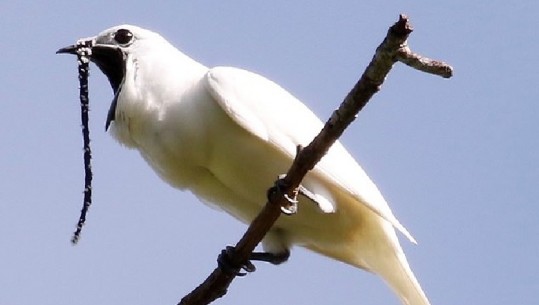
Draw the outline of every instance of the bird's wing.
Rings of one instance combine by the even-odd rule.
[[[274,146],[293,159],[296,153],[297,145],[307,146],[322,128],[323,124],[314,113],[301,102],[277,84],[259,75],[240,69],[228,67],[217,67],[209,70],[205,77],[205,85],[212,96],[229,116],[237,123],[251,133]],[[408,231],[403,227],[393,214],[388,205],[375,185],[359,165],[341,144],[337,141],[317,165],[314,170],[331,183],[349,192],[350,195],[368,207],[377,214],[389,222],[413,242],[415,241]],[[336,209],[336,203],[332,202],[334,206],[329,211]]]

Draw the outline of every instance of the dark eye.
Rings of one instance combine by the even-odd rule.
[[[114,40],[118,43],[124,45],[130,43],[133,38],[133,34],[129,30],[125,29],[119,29],[115,34],[114,36]]]

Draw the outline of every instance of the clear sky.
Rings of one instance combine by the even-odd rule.
[[[536,304],[539,297],[539,76],[538,1],[334,1],[238,1],[206,1],[134,2],[97,1],[3,1],[0,5],[0,305],[174,304],[208,275],[221,248],[237,241],[247,227],[229,216],[200,204],[192,195],[175,190],[160,180],[136,153],[120,146],[103,130],[112,92],[104,76],[92,65],[90,87],[94,182],[94,202],[79,245],[73,247],[69,241],[81,208],[83,182],[82,139],[79,124],[78,86],[75,57],[54,55],[55,50],[116,24],[131,23],[157,31],[186,53],[209,66],[228,65],[253,70],[281,84],[325,119],[357,80],[387,30],[401,12],[407,13],[416,29],[409,41],[414,51],[449,62],[455,67],[455,77],[449,80],[424,74],[398,64],[393,70],[380,93],[376,95],[341,139],[381,189],[397,217],[420,242],[416,247],[400,237],[412,267],[433,305],[480,304]],[[215,304],[399,304],[398,300],[378,277],[295,247],[289,262],[279,267],[257,264],[258,271],[233,283],[227,296]]]

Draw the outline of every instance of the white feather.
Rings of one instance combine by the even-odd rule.
[[[293,159],[297,145],[306,146],[323,127],[322,122],[301,102],[285,90],[273,82],[259,75],[244,70],[227,67],[218,67],[210,70],[206,75],[207,87],[211,94],[227,114],[241,126],[261,139],[270,143]],[[339,186],[348,192],[358,200],[358,204],[364,204],[393,225],[411,241],[417,243],[411,235],[400,223],[393,214],[377,188],[359,165],[344,148],[338,140],[316,168],[329,182]]]
[[[205,202],[215,205],[247,224],[255,217],[266,200],[265,193],[277,176],[286,172],[295,156],[297,145],[306,146],[322,128],[322,123],[306,106],[281,87],[259,75],[239,69],[224,67],[209,69],[186,56],[157,34],[137,27],[124,25],[107,30],[94,39],[99,43],[114,45],[114,33],[121,28],[129,30],[135,35],[132,44],[118,46],[127,56],[126,78],[118,99],[115,120],[111,126],[112,132],[120,142],[139,150],[142,156],[162,178],[174,187],[190,190]],[[299,213],[290,217],[281,217],[262,242],[266,251],[277,253],[287,250],[294,245],[302,246],[327,256],[378,274],[394,289],[405,305],[429,305],[428,301],[409,267],[394,230],[395,227],[413,242],[413,238],[395,217],[376,186],[341,144],[336,142],[314,170],[307,174],[302,184],[317,198],[318,205],[300,196]]]

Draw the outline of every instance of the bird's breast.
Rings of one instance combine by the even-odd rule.
[[[126,86],[119,97],[115,120],[111,127],[114,136],[120,143],[138,150],[144,158],[158,174],[162,178],[173,186],[182,189],[191,187],[203,174],[213,150],[212,130],[219,129],[220,122],[219,115],[220,110],[203,88],[195,83],[185,88],[177,88],[172,91],[168,88],[142,91],[133,90]]]

